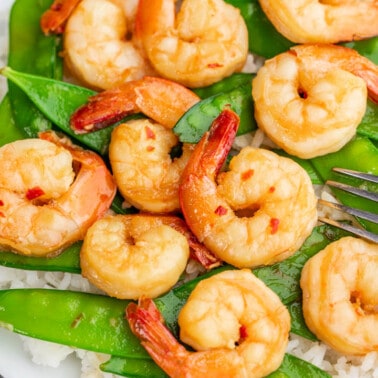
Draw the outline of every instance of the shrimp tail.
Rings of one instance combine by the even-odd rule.
[[[126,317],[133,333],[141,340],[141,344],[160,367],[171,376],[174,370],[178,366],[174,366],[177,358],[180,354],[184,355],[188,353],[184,347],[178,342],[164,324],[164,319],[151,298],[140,298],[138,304],[130,303],[126,309]]]
[[[65,24],[71,14],[77,5],[81,0],[55,0],[49,9],[43,13],[40,22],[40,26],[44,34],[48,35],[52,33],[59,34],[63,34]]]

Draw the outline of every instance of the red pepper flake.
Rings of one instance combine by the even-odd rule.
[[[5,214],[2,212],[0,212],[0,217],[1,217],[5,218]]]
[[[269,193],[273,193],[275,191],[275,187],[273,186],[269,188]]]
[[[246,338],[247,340],[248,334],[246,326],[242,325],[241,325],[239,329],[239,333],[240,337],[239,343],[245,340]]]
[[[150,127],[146,126],[145,129],[147,139],[156,139],[156,135],[155,133]]]
[[[271,234],[275,234],[278,230],[279,224],[280,223],[279,219],[275,218],[271,218],[270,222],[271,230]]]
[[[0,206],[4,206],[4,204],[3,200],[0,200]]]
[[[215,215],[216,214],[221,216],[226,214],[227,213],[227,209],[222,206],[218,206],[215,211]]]
[[[243,173],[242,172],[241,179],[244,181],[250,178],[254,175],[254,170],[250,169],[248,170]]]
[[[28,200],[32,200],[41,196],[45,193],[44,192],[40,187],[35,187],[28,189],[26,193],[26,197]]]
[[[216,68],[223,67],[223,65],[218,63],[211,63],[207,65],[209,69],[210,68]]]
[[[146,150],[149,152],[156,150],[155,149],[155,147],[150,145],[151,146],[147,146]]]

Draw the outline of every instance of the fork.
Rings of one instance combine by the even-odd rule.
[[[340,204],[319,199],[319,204],[323,205],[369,221],[378,224],[378,214],[367,211],[361,210]],[[367,240],[378,243],[378,235],[374,233],[352,225],[323,217],[319,217],[319,221],[329,224],[350,232]],[[325,184],[331,187],[339,189],[370,200],[378,204],[378,193],[373,192],[345,184],[336,181],[328,180]],[[348,169],[338,168],[333,168],[333,171],[347,176],[361,179],[378,184],[378,177],[377,175],[365,173]]]

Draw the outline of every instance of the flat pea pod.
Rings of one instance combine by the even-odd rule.
[[[366,111],[364,116],[362,120],[357,129],[357,134],[371,139],[378,142],[378,104],[374,103],[368,98]]]
[[[312,164],[324,181],[331,180],[342,182],[350,185],[363,187],[371,191],[378,193],[378,184],[344,176],[331,171],[333,167],[345,168],[365,172],[369,172],[378,175],[378,149],[370,139],[358,136],[337,152],[311,159]],[[378,214],[378,209],[375,202],[336,189],[332,189],[333,193],[339,201],[348,206],[372,212]],[[378,234],[378,225],[371,222],[359,219],[359,222],[368,230]]]
[[[140,344],[139,340],[133,335],[124,317],[125,308],[129,302],[119,300],[105,296],[80,292],[49,289],[11,289],[0,291],[0,324],[4,327],[21,334],[88,350],[125,357],[142,358],[148,358],[148,354]]]
[[[257,127],[253,114],[253,104],[251,92],[253,74],[238,74],[208,88],[203,88],[198,93],[203,96],[210,96],[203,99],[191,107],[179,120],[173,129],[174,133],[178,136],[181,142],[192,143],[197,143],[205,132],[209,129],[214,120],[225,107],[229,107],[238,114],[240,118],[240,122],[238,130],[238,136],[247,133],[256,129]]]
[[[1,251],[0,249],[0,265],[8,267],[28,270],[51,271],[56,271],[74,273],[81,273],[80,262],[80,254],[81,242],[77,242],[70,246],[57,256],[51,257],[35,257],[25,256],[11,252]]]
[[[27,135],[22,129],[17,127],[13,117],[12,109],[9,94],[6,94],[2,100],[0,104],[0,146],[1,146],[19,139],[23,139],[27,137]]]
[[[45,36],[41,31],[39,22],[41,14],[50,7],[52,0],[16,0],[11,10],[9,26],[9,45],[8,64],[18,70],[47,77],[59,79],[62,77],[62,61],[58,54],[60,50],[60,37],[54,36]],[[25,94],[18,87],[9,82],[9,93],[14,119],[17,126],[30,137],[36,137],[39,132],[52,128],[51,122],[39,111]]]
[[[290,354],[286,353],[283,361],[279,369],[272,373],[267,376],[266,378],[321,378],[331,378],[331,375],[312,364],[309,363]]]
[[[266,58],[270,58],[278,54],[287,50],[287,49],[294,44],[279,33],[268,19],[262,9],[258,1],[259,0],[226,0],[226,2],[240,9],[242,15],[246,23],[249,37],[249,51]]]
[[[23,72],[17,71],[9,67],[4,67],[0,72],[4,76],[15,85],[17,85],[32,102],[44,115],[64,132],[86,146],[101,154],[105,154],[109,143],[112,126],[95,132],[86,134],[77,134],[70,128],[69,123],[71,114],[80,106],[87,102],[88,98],[96,93],[89,89],[69,83],[37,75],[30,74]]]

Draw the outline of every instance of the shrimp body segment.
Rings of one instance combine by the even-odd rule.
[[[302,272],[300,283],[303,293],[303,311],[306,324],[320,339],[341,353],[352,355],[364,355],[373,351],[378,351],[378,279],[377,275],[378,263],[378,245],[369,243],[361,239],[350,237],[345,237],[330,244],[324,249],[311,258],[305,265]]]
[[[265,14],[279,32],[294,43],[334,43],[358,40],[371,37],[378,35],[378,25],[376,21],[378,18],[378,1],[374,0],[364,1],[353,0],[345,1],[341,1],[327,0],[323,1],[317,0],[298,0],[294,1],[284,0],[258,0]]]
[[[83,276],[87,278],[96,286],[111,296],[123,299],[136,299],[142,296],[156,297],[166,292],[175,284],[185,269],[189,256],[189,245],[185,236],[169,225],[170,219],[164,220],[164,218],[139,215],[116,215],[102,218],[92,225],[86,234],[80,254],[81,267]]]
[[[279,156],[268,150],[246,147],[230,161],[229,170],[219,173],[230,148],[238,120],[232,111],[224,111],[215,121],[208,132],[196,146],[182,175],[179,191],[181,208],[187,223],[193,232],[210,250],[224,261],[237,267],[242,268],[271,264],[288,257],[298,249],[309,235],[317,221],[316,198],[309,176],[299,165],[290,159]]]
[[[115,183],[105,164],[99,156],[92,152],[54,142],[49,135],[41,135],[48,140],[36,139],[19,140],[3,146],[0,150],[0,158],[3,173],[0,179],[0,246],[25,255],[43,256],[57,253],[67,246],[83,238],[88,228],[109,209],[116,191]]]
[[[243,68],[248,53],[248,32],[244,21],[238,9],[221,0],[184,0],[177,15],[175,10],[176,0],[140,0],[136,18],[136,36],[142,43],[150,62],[160,75],[192,88],[209,85]]]
[[[143,54],[132,39],[127,39],[127,35],[132,30],[136,7],[135,1],[131,1],[133,7],[126,7],[123,3],[116,0],[82,0],[76,7],[67,21],[63,37],[65,62],[73,75],[89,87],[96,89],[108,89],[130,80],[140,79],[145,75],[154,73]]]
[[[287,52],[280,54],[265,62],[264,66],[260,68],[253,82],[252,94],[255,106],[255,116],[258,126],[280,147],[290,154],[306,159],[337,151],[352,139],[366,111],[367,94],[376,102],[378,98],[378,67],[373,63],[353,50],[345,47],[332,45],[318,45],[297,45]]]
[[[189,352],[173,336],[163,324],[163,320],[159,312],[151,300],[145,299],[140,300],[139,305],[130,304],[127,309],[127,318],[132,330],[141,340],[143,345],[158,365],[171,377],[249,377],[264,377],[280,366],[286,349],[290,327],[290,317],[288,311],[275,293],[249,271],[245,270],[235,270],[220,273],[201,281],[192,292],[179,315],[180,339],[198,351]]]

